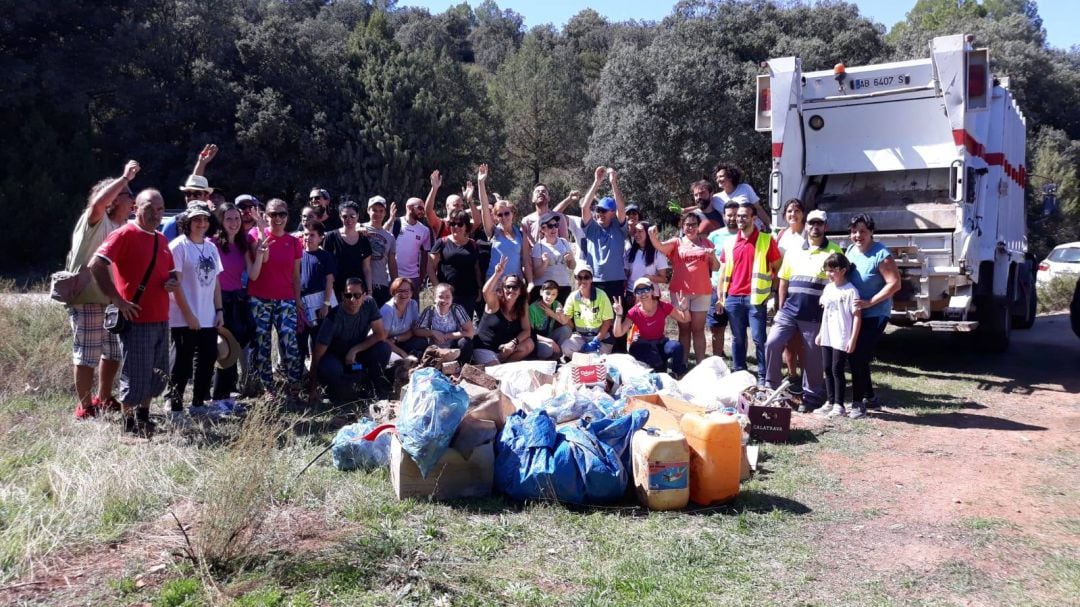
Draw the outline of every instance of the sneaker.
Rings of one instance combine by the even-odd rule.
[[[827,417],[834,407],[834,403],[825,403],[815,411],[815,415],[823,417]]]
[[[831,418],[844,417],[847,411],[844,405],[840,404],[834,404],[832,408],[826,415],[827,418]]]
[[[874,397],[864,398],[862,402],[863,407],[867,409],[881,409],[881,404],[877,397],[873,396]]]
[[[808,413],[810,410],[806,403],[802,402],[801,401],[796,410],[797,410],[798,413]]]
[[[866,410],[865,406],[853,406],[848,416],[851,419],[858,419],[864,417],[866,414]]]
[[[84,420],[97,417],[100,412],[99,402],[95,396],[92,400],[91,404],[84,407],[81,403],[78,404],[74,412],[74,417],[80,420]]]
[[[188,428],[193,424],[191,419],[183,410],[171,410],[169,416],[170,423],[175,428]]]

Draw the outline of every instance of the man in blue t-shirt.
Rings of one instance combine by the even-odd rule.
[[[729,320],[726,310],[716,312],[717,295],[716,291],[721,273],[717,270],[711,274],[711,282],[713,289],[710,306],[710,311],[706,317],[706,324],[711,333],[712,351],[713,356],[724,357],[723,352],[726,328]],[[724,246],[727,239],[735,236],[739,231],[735,221],[737,211],[739,206],[738,202],[730,201],[723,205],[723,211],[724,227],[712,231],[707,238],[714,248],[714,252],[718,260],[724,250]]]
[[[583,244],[582,256],[588,266],[595,269],[596,274],[594,286],[605,292],[611,300],[622,297],[625,291],[625,272],[623,260],[625,241],[626,204],[618,185],[618,172],[612,168],[598,167],[594,174],[594,182],[582,203],[581,219],[585,240]],[[605,197],[598,202],[595,209],[591,209],[590,204],[606,174],[610,183],[613,197]]]

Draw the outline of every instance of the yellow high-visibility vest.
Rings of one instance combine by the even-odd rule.
[[[768,267],[768,254],[772,240],[772,235],[759,231],[756,242],[753,262],[754,266],[751,277],[751,305],[759,305],[765,303],[772,291],[773,277]],[[739,236],[735,236],[727,239],[724,244],[725,254],[723,295],[727,296],[730,285],[733,268],[735,243]]]

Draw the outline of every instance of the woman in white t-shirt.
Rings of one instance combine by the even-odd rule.
[[[776,232],[775,238],[782,255],[791,249],[801,247],[805,240],[805,210],[801,201],[795,197],[785,203],[783,210],[783,215],[788,225]]]
[[[549,280],[559,285],[558,300],[563,302],[570,293],[572,272],[575,266],[575,259],[570,244],[558,235],[561,218],[559,214],[550,211],[543,214],[539,220],[540,238],[532,248],[533,280],[536,285],[530,295],[530,303],[539,298],[540,285]]]
[[[657,286],[668,282],[670,274],[670,265],[666,256],[655,248],[648,236],[648,230],[652,224],[647,221],[638,221],[630,235],[630,243],[624,259],[624,266],[627,273],[627,285],[633,285],[640,277],[647,277]]]
[[[223,325],[222,300],[218,274],[224,271],[217,246],[206,237],[215,222],[207,205],[195,204],[177,219],[177,224],[181,234],[169,243],[175,266],[175,272],[180,288],[170,295],[169,324],[175,355],[170,378],[168,399],[172,421],[178,424],[186,423],[182,399],[194,366],[194,378],[191,410],[193,414],[206,413],[205,401],[209,398],[215,363],[217,359],[217,328]]]

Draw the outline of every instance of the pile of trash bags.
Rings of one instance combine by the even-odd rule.
[[[591,362],[604,365],[602,383],[581,386],[572,382],[569,364],[556,371],[554,363],[532,361],[495,366],[485,370],[497,391],[461,381],[460,386],[435,368],[422,368],[413,372],[402,398],[395,430],[403,448],[425,477],[451,446],[457,448],[463,436],[480,434],[495,439],[494,489],[516,500],[553,500],[577,504],[599,504],[623,499],[631,475],[629,444],[634,433],[648,424],[648,410],[625,411],[628,401],[637,395],[662,394],[699,404],[708,411],[736,407],[741,392],[757,383],[753,375],[744,371],[731,374],[720,357],[707,358],[679,381],[664,373],[656,373],[628,355],[612,354],[604,356],[593,355]],[[340,430],[332,448],[334,465],[343,470],[384,466],[388,463],[389,434],[382,434],[373,442],[356,439],[374,430],[375,422],[366,419]]]

